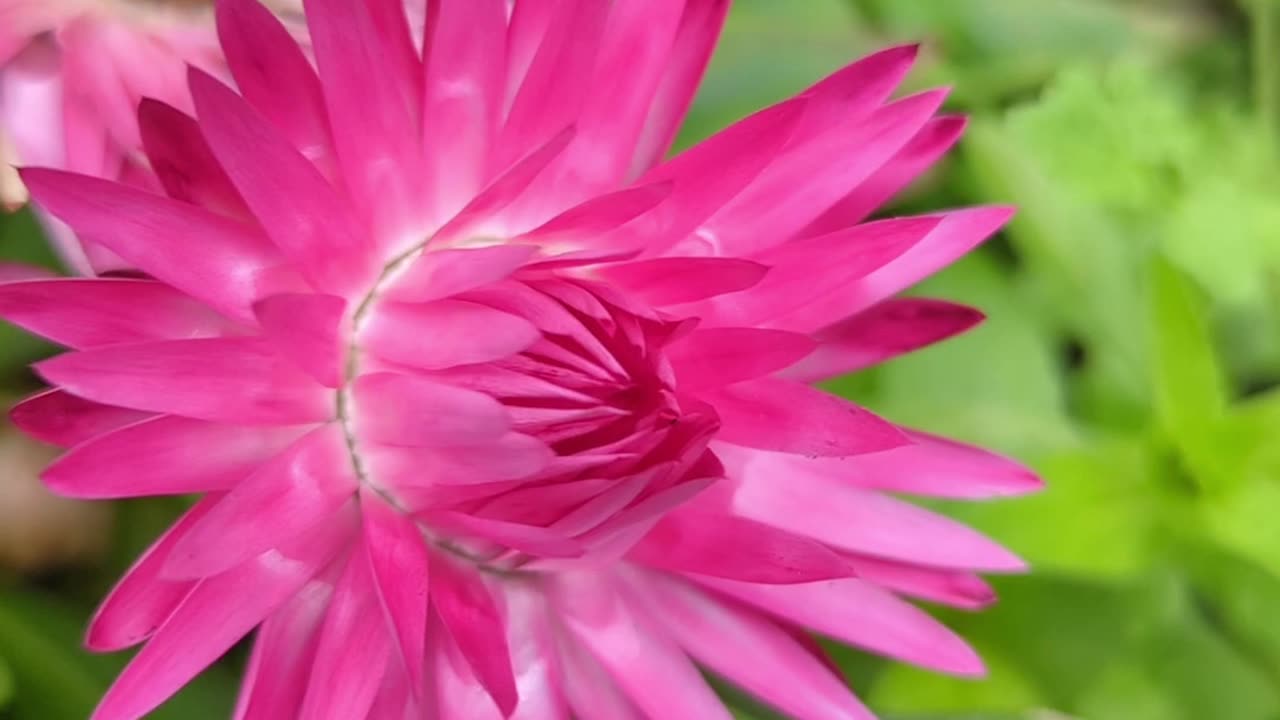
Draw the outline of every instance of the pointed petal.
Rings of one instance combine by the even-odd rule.
[[[742,120],[645,174],[639,181],[645,184],[674,182],[673,195],[656,210],[601,241],[611,246],[644,248],[650,256],[666,254],[673,245],[684,239],[730,200],[745,189],[779,154],[790,139],[804,111],[806,100],[802,98],[780,103]],[[701,244],[717,247],[718,239],[711,236],[698,236]],[[696,255],[717,254],[705,251],[701,252],[677,253]]]
[[[165,566],[166,576],[173,578],[197,578],[215,575],[269,550],[287,545],[288,541],[336,514],[352,497],[358,485],[349,457],[341,428],[333,423],[310,433],[234,487],[209,513],[191,528],[173,549]]]
[[[479,288],[503,280],[530,261],[538,253],[538,248],[528,245],[501,244],[487,247],[430,251],[424,253],[407,268],[386,291],[385,298],[405,302],[425,302],[444,298]]]
[[[332,171],[336,161],[319,80],[310,63],[289,32],[275,15],[257,0],[221,0],[216,6],[219,39],[237,88],[250,104],[284,134],[303,155],[317,162],[322,171]]]
[[[353,4],[345,0],[304,0],[304,4],[328,114],[343,174],[357,206],[367,219],[376,220],[375,237],[395,238],[419,222],[416,198],[420,191],[420,91],[405,86],[414,70],[396,62],[394,38],[385,35],[368,3]]]
[[[649,566],[673,572],[705,575],[765,584],[791,584],[853,576],[852,568],[844,559],[821,543],[754,521],[730,515],[685,507],[664,517],[629,554],[630,558]]]
[[[586,647],[642,712],[650,717],[713,718],[731,719],[729,712],[682,650],[664,633],[635,611],[610,581],[587,577],[566,576],[558,579],[553,594],[555,605],[577,640]],[[656,694],[653,688],[660,688],[664,691]]]
[[[518,433],[508,433],[486,442],[482,446],[468,445],[452,447],[415,447],[375,446],[366,450],[365,459],[373,474],[391,487],[406,489],[432,487],[461,489],[467,486],[482,486],[494,482],[527,478],[545,469],[555,456],[546,444],[531,436]]]
[[[235,720],[273,720],[295,713],[303,702],[320,635],[321,625],[333,593],[333,582],[328,579],[317,579],[308,583],[286,604],[268,618],[258,630],[241,692],[241,698]]]
[[[688,584],[655,573],[636,578],[629,586],[646,601],[644,607],[652,612],[656,620],[700,663],[791,716],[813,720],[874,720],[874,716],[853,694],[840,676],[816,658],[788,632],[764,616],[731,602],[726,602]]]
[[[156,100],[144,98],[138,107],[138,121],[148,162],[169,196],[235,218],[246,219],[251,216],[243,198],[227,176],[210,149],[195,120],[177,109]]]
[[[700,577],[696,581],[784,619],[833,638],[922,667],[945,673],[963,676],[978,676],[984,672],[981,660],[959,637],[923,611],[871,584],[857,579],[839,579],[799,585],[758,585],[728,580]]]
[[[640,711],[618,687],[602,665],[568,628],[558,628],[554,634],[559,652],[559,664],[564,675],[563,691],[573,717],[582,720],[644,720],[647,716]]]
[[[559,240],[571,242],[589,240],[594,236],[609,232],[650,211],[669,197],[672,191],[672,184],[668,182],[634,187],[598,196],[567,210],[534,229],[520,236],[515,240],[531,243],[553,243]]]
[[[52,389],[27,398],[13,407],[8,416],[13,425],[39,441],[60,447],[71,447],[98,436],[151,417],[150,413],[101,404],[86,400],[57,389]]]
[[[342,298],[328,295],[304,294],[286,294],[272,296],[254,304],[255,315],[267,339],[278,353],[288,358],[318,382],[335,389],[341,385],[345,358],[341,342],[342,326],[347,304]]]
[[[955,116],[942,116],[932,120],[893,158],[807,227],[801,234],[805,236],[821,235],[860,223],[938,161],[959,139],[965,128],[966,118]]]
[[[814,382],[828,379],[869,367],[938,342],[972,328],[986,317],[978,310],[967,306],[922,298],[900,298],[886,301],[862,313],[823,329],[814,336],[818,344],[815,352],[781,373],[785,377],[803,382]]]
[[[206,210],[104,180],[48,169],[25,169],[22,177],[35,198],[45,209],[68,224],[79,235],[105,247],[122,257],[126,262],[232,316],[248,319],[248,305],[258,296],[267,280],[264,271],[279,263],[274,250],[250,228]]]
[[[499,136],[497,151],[499,165],[504,166],[545,143],[562,128],[575,124],[590,88],[591,75],[609,7],[593,0],[563,0],[554,21],[550,23],[524,76]]]
[[[426,68],[424,102],[424,137],[423,158],[429,169],[428,181],[435,200],[436,216],[454,214],[483,187],[503,107],[507,10],[505,0],[439,0],[428,4],[426,31]]]
[[[298,424],[325,420],[333,415],[333,394],[254,339],[220,338],[139,343],[67,353],[36,364],[35,369],[44,379],[86,399],[120,406],[209,420],[259,425]]]
[[[136,423],[93,438],[73,448],[44,471],[42,478],[48,487],[64,496],[86,498],[116,498],[184,494],[225,490],[252,473],[257,466],[287,446],[297,437],[298,431],[290,428],[266,429],[217,424],[174,416],[159,416]]]
[[[444,511],[428,511],[417,514],[426,525],[449,534],[482,539],[494,542],[515,550],[535,556],[556,558],[579,557],[585,552],[582,545],[552,529],[473,516],[467,513]]]
[[[301,720],[346,720],[366,717],[374,701],[393,651],[393,643],[383,614],[378,607],[378,597],[364,553],[356,552],[349,557],[346,569],[335,588],[323,625],[306,695],[297,717]]]
[[[975,574],[934,569],[870,557],[850,555],[845,558],[860,579],[898,593],[962,609],[975,610],[990,606],[996,599],[993,588]]]
[[[145,280],[75,278],[25,281],[0,284],[0,317],[55,342],[75,348],[85,348],[157,340],[217,336],[229,327],[229,323],[192,298],[164,284]]]
[[[567,147],[575,136],[576,130],[571,126],[566,126],[544,143],[502,171],[437,233],[438,238],[448,241],[483,236],[486,231],[486,223],[517,200]]]
[[[446,299],[422,304],[382,302],[368,318],[361,333],[361,346],[386,360],[422,369],[436,369],[489,362],[505,358],[525,350],[541,337],[539,329],[523,318],[473,302]]]
[[[698,88],[730,7],[731,0],[687,0],[680,22],[680,26],[666,57],[667,67],[651,102],[646,121],[638,141],[629,173],[631,177],[639,176],[662,159],[670,147]]]
[[[771,322],[772,326],[802,331],[814,331],[844,319],[881,301],[911,286],[963,256],[994,233],[1010,219],[1014,211],[1008,207],[975,207],[935,216],[938,224],[919,241],[900,255],[855,282],[849,283],[832,293],[824,300],[797,309]]]
[[[945,92],[933,91],[910,97],[874,111],[865,120],[841,123],[826,132],[813,135],[798,133],[796,144],[762,172],[753,184],[712,217],[699,231],[721,239],[721,251],[727,255],[748,255],[797,233],[851,190],[881,168],[915,136],[940,106],[945,96]],[[833,164],[832,157],[842,158]]]
[[[505,631],[506,623],[489,589],[479,575],[469,568],[464,568],[450,558],[437,554],[432,563],[434,580],[431,587],[431,601],[443,624],[474,672],[478,681],[493,698],[504,716],[510,716],[519,701]]]
[[[753,261],[735,258],[699,257],[664,257],[603,266],[595,271],[606,282],[619,285],[651,305],[662,306],[693,302],[724,294],[739,292],[755,286],[766,276],[769,267]]]
[[[773,374],[791,366],[813,352],[817,344],[805,335],[785,331],[753,328],[711,328],[703,330],[696,330],[667,348],[665,353],[678,381],[680,390],[696,392],[703,389],[720,387]]]
[[[201,500],[180,518],[140,556],[103,601],[90,622],[85,641],[86,647],[97,652],[108,652],[123,649],[140,643],[160,628],[196,585],[194,581],[169,581],[161,577],[161,570],[174,546],[194,524],[204,517],[217,501],[218,496],[210,496]]]
[[[386,445],[421,447],[482,446],[508,432],[510,423],[501,404],[487,395],[435,382],[422,377],[387,373],[375,373],[362,376],[354,383],[355,421],[360,428],[362,438]]]
[[[374,585],[380,598],[387,621],[395,630],[399,651],[403,659],[415,696],[425,685],[424,667],[428,601],[428,582],[429,562],[425,539],[416,523],[409,517],[391,506],[376,493],[364,489],[360,494],[364,520],[364,545]]]
[[[823,479],[864,489],[956,499],[976,499],[1016,496],[1039,491],[1043,485],[1034,472],[1020,464],[982,449],[915,431],[907,431],[911,444],[885,452],[846,458],[808,458],[757,452],[749,463],[789,477]]]
[[[1025,569],[1025,563],[983,535],[955,521],[897,500],[819,475],[786,472],[795,466],[787,461],[788,456],[718,447],[716,452],[723,457],[737,483],[731,504],[735,513],[860,554],[933,567],[1000,572],[1016,572]]]
[[[929,235],[940,223],[936,217],[890,219],[860,226],[832,235],[788,241],[752,258],[771,269],[761,282],[744,292],[717,297],[689,307],[688,314],[702,318],[705,324],[749,326],[759,325],[841,294],[848,287],[903,255]],[[773,323],[784,329],[792,329],[789,325]]]
[[[266,553],[230,571],[201,582],[129,664],[110,689],[93,715],[91,720],[136,720],[155,708],[226,651],[295,593],[331,559],[352,531],[350,522],[326,525],[295,539],[279,550]]]
[[[718,437],[723,441],[759,449],[825,457],[838,457],[881,451],[908,444],[906,436],[894,426],[850,402],[802,384],[771,378],[762,378],[706,393],[703,397],[715,407],[722,424]]]
[[[362,231],[344,200],[305,157],[280,133],[229,88],[207,74],[193,69],[190,73],[190,84],[203,132],[215,154],[276,246],[297,266],[314,287],[327,292],[342,293],[351,291],[371,279],[373,255]]]

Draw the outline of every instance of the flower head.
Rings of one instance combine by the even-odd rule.
[[[214,29],[211,0],[0,0],[0,203],[10,208],[25,203],[27,191],[10,165],[21,164],[63,168],[150,188],[157,187],[143,152],[135,110],[139,99],[150,96],[187,111],[191,108],[184,75],[188,64],[219,74],[225,73]],[[48,223],[65,262],[82,275],[121,268],[121,261],[97,245],[82,246],[62,225]],[[274,0],[273,7],[282,12],[298,7],[297,0]]]
[[[1003,207],[867,222],[866,216],[954,143],[963,122],[935,115],[942,92],[888,101],[915,52],[899,47],[854,63],[795,98],[755,114],[671,160],[662,160],[701,74],[728,6],[723,0],[433,1],[419,44],[398,0],[308,0],[315,69],[275,17],[251,0],[226,0],[217,6],[222,45],[239,94],[198,69],[189,78],[197,119],[151,99],[138,112],[145,150],[166,194],[51,169],[23,173],[36,201],[78,233],[142,271],[138,278],[37,280],[0,285],[0,315],[73,349],[36,367],[54,388],[16,407],[14,420],[36,437],[71,449],[44,476],[64,495],[104,498],[199,493],[204,497],[135,564],[94,617],[87,644],[104,651],[146,642],[99,707],[97,720],[140,718],[256,627],[237,718],[729,718],[697,668],[701,664],[796,718],[870,718],[801,628],[940,671],[974,675],[982,666],[968,646],[902,596],[973,608],[992,600],[977,571],[1020,571],[1021,561],[974,532],[883,493],[983,498],[1032,491],[1038,481],[1019,466],[968,447],[898,427],[808,384],[873,364],[971,327],[979,313],[947,302],[891,296],[975,246],[1008,218]]]

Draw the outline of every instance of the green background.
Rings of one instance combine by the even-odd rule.
[[[875,710],[897,720],[1280,720],[1280,334],[1280,0],[739,0],[709,77],[680,142],[686,144],[769,102],[785,97],[864,52],[904,39],[926,43],[909,89],[954,85],[948,109],[972,115],[971,130],[952,157],[888,213],[996,202],[1019,205],[1018,219],[989,245],[917,290],[982,307],[990,320],[962,338],[833,384],[833,388],[897,421],[993,447],[1028,462],[1045,476],[1049,489],[1036,497],[988,504],[937,504],[1022,553],[1036,568],[1031,576],[996,580],[1002,603],[984,614],[940,613],[978,646],[993,670],[984,682],[953,680],[838,649],[852,684]],[[49,720],[85,717],[124,657],[91,657],[77,646],[87,615],[111,581],[180,508],[162,500],[120,503],[101,551],[73,563],[42,562],[24,573],[0,569],[0,719]],[[155,717],[191,719],[227,717],[241,656],[234,654]],[[0,327],[0,393],[14,397],[36,386],[23,366],[46,349]],[[0,217],[0,256],[50,262],[28,216]],[[725,688],[745,717],[774,717]]]

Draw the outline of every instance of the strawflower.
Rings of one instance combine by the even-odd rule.
[[[136,113],[137,103],[144,97],[156,98],[190,113],[191,102],[184,77],[188,63],[219,75],[226,73],[214,28],[212,2],[205,0],[0,0],[0,206],[15,208],[27,200],[27,191],[11,166],[17,164],[62,168],[151,188],[159,188],[142,151]],[[42,218],[65,264],[82,275],[121,269],[120,259],[96,244],[82,245],[63,225]],[[273,9],[292,16],[300,12],[299,0],[272,0]]]
[[[198,69],[188,78],[197,120],[153,99],[138,114],[144,147],[167,195],[66,171],[30,168],[22,174],[36,201],[86,239],[141,271],[139,277],[37,280],[0,284],[0,315],[72,349],[36,366],[53,388],[17,406],[13,420],[36,438],[71,449],[44,474],[51,489],[80,499],[199,494],[201,499],[134,565],[94,617],[86,643],[103,652],[145,643],[96,710],[96,720],[139,719],[256,628],[236,718],[730,719],[701,667],[798,719],[872,718],[807,633],[811,631],[940,672],[976,676],[983,665],[964,642],[904,597],[975,609],[994,599],[977,572],[1021,572],[1021,561],[978,533],[896,498],[899,493],[954,498],[1006,497],[1039,487],[1027,470],[983,451],[896,426],[810,384],[890,359],[973,326],[979,312],[942,301],[893,296],[996,232],[1011,212],[1001,206],[867,222],[867,216],[955,143],[963,120],[938,116],[940,90],[889,101],[916,51],[898,47],[868,57],[669,160],[663,158],[697,85],[728,8],[725,0],[436,0],[416,34],[398,0],[307,0],[314,67],[273,14],[250,0],[219,2],[218,29],[237,92]]]

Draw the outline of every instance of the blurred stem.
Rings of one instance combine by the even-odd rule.
[[[1280,131],[1280,72],[1276,71],[1280,59],[1280,3],[1275,0],[1252,0],[1249,4],[1252,41],[1252,61],[1255,99],[1259,121],[1267,139],[1273,146]]]

